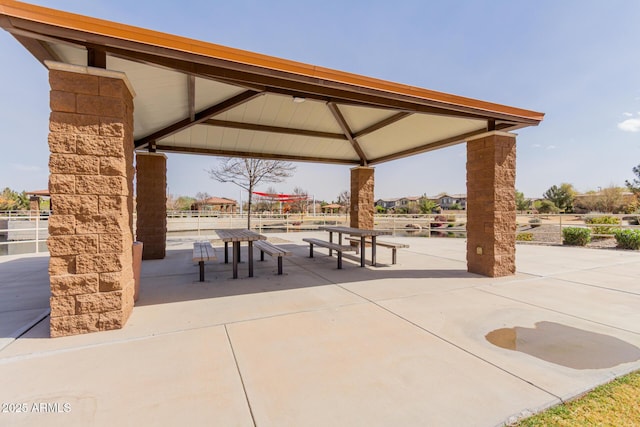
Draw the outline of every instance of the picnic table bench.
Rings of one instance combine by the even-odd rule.
[[[261,254],[260,261],[264,261],[264,254],[266,253],[273,257],[277,257],[278,275],[283,275],[283,263],[282,258],[285,256],[289,256],[293,253],[286,250],[267,241],[263,240],[259,240],[254,242],[254,247],[260,250]]]
[[[392,264],[396,264],[397,256],[397,248],[409,248],[409,245],[407,244],[392,242],[387,242],[376,240],[375,245],[380,246],[392,249]],[[346,240],[357,243],[361,242],[361,238],[348,237]],[[365,242],[367,244],[372,244],[372,239],[366,239]],[[359,247],[357,245],[356,254],[359,252]]]
[[[313,258],[313,247],[314,245],[327,248],[331,251],[331,250],[335,250],[337,253],[337,268],[342,270],[342,252],[355,252],[355,248],[349,245],[341,245],[336,243],[324,241],[319,239],[311,238],[303,238],[302,240],[310,244],[310,258]]]
[[[204,283],[204,266],[205,262],[212,262],[217,260],[214,250],[210,242],[206,241],[198,241],[193,243],[193,261],[198,263],[199,267],[199,281]]]

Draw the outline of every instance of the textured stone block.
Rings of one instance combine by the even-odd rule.
[[[100,175],[117,176],[127,176],[128,163],[125,158],[115,157],[100,157]]]
[[[126,195],[128,192],[128,187],[126,182],[126,178],[117,176],[88,176],[82,175],[76,177],[75,186],[77,194],[108,195]]]
[[[57,317],[51,317],[50,322],[50,333],[51,337],[57,337],[87,333],[99,331],[98,323],[99,325],[99,314],[86,314],[84,315],[65,316]]]
[[[128,222],[125,222],[127,219],[115,214],[100,214],[96,215],[76,215],[76,233],[79,235],[88,234],[123,233],[129,230]]]
[[[98,214],[98,195],[63,195],[51,193],[51,202],[54,209],[54,215],[93,214]]]
[[[50,115],[50,122],[49,131],[55,133],[63,133],[71,135],[99,135],[100,125],[99,117],[75,113],[57,112],[52,112]]]
[[[122,234],[101,234],[99,237],[99,253],[122,253],[126,249],[125,240]]]
[[[99,322],[99,326],[101,330],[110,330],[119,329],[123,328],[126,322],[128,316],[125,317],[123,310],[114,311],[105,313],[100,313]]]
[[[81,135],[76,138],[76,152],[79,154],[95,156],[125,157],[124,148],[122,138],[114,137],[102,136],[95,134],[97,135]]]
[[[122,291],[116,291],[112,292],[102,292],[91,294],[76,295],[76,314],[100,313],[118,310],[122,308]]]
[[[51,256],[49,260],[49,276],[61,275],[74,274],[76,273],[75,262],[75,256]]]
[[[74,154],[65,154],[51,153],[49,160],[49,169],[51,174],[84,175],[98,175],[100,171],[100,162],[99,158]]]
[[[50,301],[51,317],[67,316],[76,314],[75,310],[76,302],[74,296],[51,296]]]
[[[121,271],[124,264],[121,254],[96,254],[94,255],[78,255],[76,258],[76,268],[77,274],[113,272]]]
[[[51,193],[62,194],[75,194],[75,176],[66,174],[51,174],[49,178],[49,190]]]
[[[50,133],[48,136],[49,149],[51,153],[63,153],[72,154],[76,152],[76,139],[75,135],[71,135],[64,133]]]
[[[55,236],[56,235],[48,237],[47,244],[49,251],[52,256],[59,256],[83,254],[94,254],[98,252],[98,239],[97,235],[85,235],[81,236],[73,235],[67,235]]]
[[[89,274],[75,274],[56,276],[51,276],[50,278],[51,292],[53,296],[64,296],[86,294],[96,293],[98,291],[99,279],[99,274],[91,273]]]
[[[127,128],[122,119],[114,118],[109,118],[101,117],[100,122],[99,133],[101,136],[112,137],[125,137]]]
[[[113,291],[122,290],[122,275],[119,271],[115,273],[101,273],[99,277],[99,292],[108,292]]]
[[[75,233],[75,216],[71,215],[53,215],[49,218],[48,225],[48,231],[51,236],[55,236],[70,235]]]

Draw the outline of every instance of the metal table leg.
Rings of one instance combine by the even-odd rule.
[[[249,277],[253,277],[253,241],[249,240],[248,243],[248,255],[249,273]]]
[[[365,249],[366,245],[365,240],[365,236],[363,235],[362,234],[360,242],[361,260],[360,265],[361,267],[365,267]]]
[[[376,266],[376,236],[374,235],[372,236],[371,237],[372,247],[371,252],[372,250],[371,260],[372,266]]]
[[[240,247],[240,242],[233,242],[233,278],[236,279],[238,278],[238,266]]]

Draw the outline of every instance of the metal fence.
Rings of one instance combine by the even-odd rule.
[[[37,253],[47,251],[46,240],[48,237],[48,222],[50,211],[7,211],[5,212],[0,212],[0,255],[14,255],[28,253]]]
[[[640,214],[624,215],[590,215],[556,214],[543,215],[517,214],[516,219],[518,240],[538,243],[561,244],[563,237],[562,230],[568,227],[589,227],[596,238],[610,238],[614,229],[639,229]],[[18,211],[16,212],[0,212],[0,255],[5,255],[47,252],[48,222],[50,211]],[[396,236],[433,237],[466,237],[467,216],[465,211],[453,211],[448,213],[423,215],[399,214],[378,214],[374,216],[375,228],[387,231]],[[230,228],[247,228],[247,214],[231,214],[206,211],[168,211],[167,216],[167,239],[194,236],[205,236],[212,235],[215,229]],[[327,225],[349,225],[349,216],[344,214],[281,214],[260,213],[252,214],[251,227],[260,233],[313,231]],[[587,219],[595,216],[610,216],[618,219],[619,224],[588,224]]]

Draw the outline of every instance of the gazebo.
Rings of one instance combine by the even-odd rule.
[[[49,221],[50,233],[51,336],[59,336],[123,327],[133,307],[132,241],[133,177],[137,175],[137,240],[144,242],[144,259],[164,258],[166,241],[166,152],[341,164],[351,166],[351,227],[373,228],[374,165],[460,143],[467,143],[468,244],[467,249],[468,271],[490,276],[501,276],[515,273],[515,130],[539,124],[545,115],[536,112],[366,77],[9,0],[0,0],[0,25],[49,70],[50,94],[50,193],[55,210]]]

